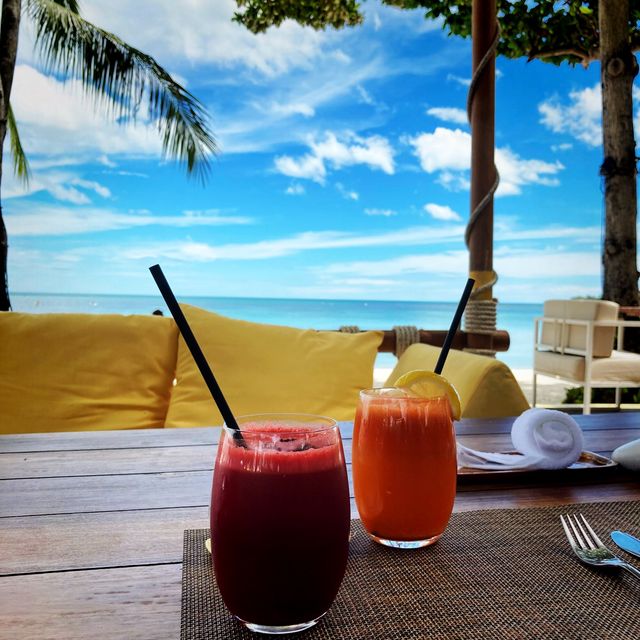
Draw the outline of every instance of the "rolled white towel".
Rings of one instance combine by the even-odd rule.
[[[462,467],[495,470],[520,469],[558,469],[567,467],[577,461],[583,449],[583,434],[577,422],[569,415],[559,411],[533,408],[524,412],[513,422],[511,434],[513,445],[518,454],[495,453],[476,451],[458,443],[458,466]]]

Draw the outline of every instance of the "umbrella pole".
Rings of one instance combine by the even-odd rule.
[[[499,34],[499,26],[497,22],[495,0],[473,0],[472,11],[472,39],[473,75],[467,102],[467,111],[472,133],[470,215],[465,237],[469,252],[469,275],[477,281],[465,312],[465,331],[490,334],[496,332],[497,300],[493,298],[493,286],[497,281],[497,275],[493,269],[493,196],[498,186],[499,178],[494,159],[495,135],[495,55]],[[495,351],[490,349],[474,350],[490,355],[495,355]]]

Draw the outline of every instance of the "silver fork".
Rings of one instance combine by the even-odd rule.
[[[604,545],[582,514],[580,514],[581,522],[577,516],[572,516],[560,517],[565,533],[574,552],[582,562],[597,566],[610,566],[619,567],[628,571],[640,580],[640,570],[619,558]]]

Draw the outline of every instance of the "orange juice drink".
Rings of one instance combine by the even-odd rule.
[[[363,525],[373,539],[389,546],[404,548],[416,548],[432,544],[442,535],[452,512],[456,489],[456,444],[451,405],[447,396],[428,397],[412,397],[398,389],[373,389],[362,391],[356,415],[353,442],[353,474],[356,503]]]

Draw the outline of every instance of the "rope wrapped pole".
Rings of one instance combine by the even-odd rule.
[[[477,281],[466,309],[464,325],[466,331],[487,334],[495,332],[497,317],[497,300],[493,298],[493,286],[497,281],[497,275],[493,269],[493,197],[500,181],[494,158],[495,136],[495,57],[500,31],[496,16],[496,0],[473,0],[472,39],[473,73],[467,101],[467,113],[472,131],[470,216],[465,235],[465,241],[469,250],[469,275]],[[494,356],[496,351],[482,349],[468,350]]]

